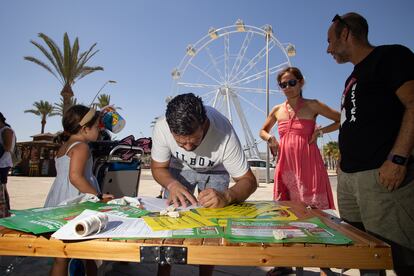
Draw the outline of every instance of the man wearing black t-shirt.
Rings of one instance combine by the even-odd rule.
[[[401,45],[386,45],[374,47],[368,42],[368,23],[360,14],[348,13],[342,16],[336,15],[328,31],[328,51],[339,64],[350,62],[354,65],[354,70],[346,81],[341,101],[341,125],[339,135],[339,145],[341,156],[340,167],[341,171],[338,175],[338,203],[340,215],[343,219],[372,233],[391,244],[395,271],[399,275],[410,275],[414,270],[414,159],[413,155],[414,141],[414,55],[411,50]]]

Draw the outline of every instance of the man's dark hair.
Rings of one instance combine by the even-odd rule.
[[[207,119],[205,107],[204,106],[201,97],[195,96],[192,92],[187,94],[182,94],[175,97],[168,103],[166,112],[165,114],[167,122],[172,133],[185,136],[193,134]]]
[[[335,33],[338,38],[344,28],[348,28],[349,32],[351,32],[354,37],[358,40],[365,43],[368,43],[368,33],[369,29],[367,21],[364,17],[359,14],[354,12],[350,12],[340,16],[340,20],[336,20],[337,23],[335,29]]]

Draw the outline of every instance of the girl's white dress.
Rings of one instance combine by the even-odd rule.
[[[69,178],[69,174],[70,158],[67,154],[72,147],[81,142],[75,142],[68,148],[66,152],[63,156],[55,158],[55,163],[57,175],[49,192],[45,203],[44,207],[53,207],[58,205],[62,202],[75,197],[81,195],[81,192],[70,182]],[[93,165],[93,160],[91,154],[86,163],[86,166],[84,171],[85,177],[89,182],[96,190],[97,192],[101,192],[100,191],[99,185],[92,171]]]

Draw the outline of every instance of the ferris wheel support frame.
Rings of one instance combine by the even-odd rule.
[[[290,66],[289,56],[292,56],[291,49],[295,53],[294,46],[289,43],[281,44],[273,34],[272,27],[267,25],[260,28],[244,24],[240,19],[235,24],[217,29],[210,28],[209,32],[194,44],[187,47],[187,53],[181,61],[177,68],[173,70],[172,75],[175,82],[176,93],[186,87],[192,87],[199,90],[207,90],[203,97],[210,94],[209,104],[219,110],[226,115],[232,124],[234,120],[233,111],[239,118],[241,128],[244,133],[246,145],[246,150],[250,158],[259,157],[259,152],[256,141],[249,126],[241,105],[240,100],[252,106],[264,114],[264,111],[249,100],[241,95],[240,92],[257,93],[266,95],[266,118],[269,114],[269,95],[281,91],[269,89],[269,80],[270,74],[274,74],[283,67]],[[237,55],[232,55],[230,51],[230,35],[243,32],[246,33],[241,46],[238,50]],[[259,44],[258,51],[250,58],[246,58],[246,53],[255,34],[262,37],[266,40],[264,47]],[[269,67],[269,52],[275,47],[281,49],[286,60],[273,67]],[[188,68],[206,78],[207,82],[198,81],[198,84],[191,81],[185,82],[184,75]],[[211,51],[210,44],[219,38],[222,38],[224,50],[223,55],[219,56],[214,56]],[[208,55],[206,57],[210,64],[208,67],[196,66],[200,64],[193,58],[203,51]],[[266,88],[251,87],[251,83],[256,82],[264,77],[266,80]],[[259,65],[265,59],[266,65],[266,70],[257,70]],[[267,171],[269,171],[269,147],[267,146],[266,156],[267,162]],[[220,67],[220,58],[222,63],[224,67]],[[269,173],[267,173],[267,183],[269,178]],[[236,62],[229,62],[234,58]],[[287,45],[286,49],[283,45]]]

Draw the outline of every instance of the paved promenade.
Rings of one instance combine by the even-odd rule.
[[[43,206],[45,199],[54,179],[53,177],[14,177],[9,177],[8,188],[11,200],[11,205],[12,209],[25,209]],[[9,263],[14,264],[14,268],[9,275],[47,275],[52,262],[52,258],[25,258],[3,257],[0,260],[1,269],[0,275],[3,275],[4,269]],[[110,263],[106,267],[104,275],[156,275],[156,265],[145,265],[134,263]],[[271,267],[248,267],[216,266],[214,273],[215,276],[233,275],[236,276],[256,276],[265,275]],[[156,197],[159,193],[160,187],[153,179],[150,170],[143,170],[141,174],[139,189],[138,191],[139,195]],[[273,184],[260,183],[258,188],[254,194],[249,197],[249,200],[272,200],[273,190]],[[182,266],[173,266],[172,275],[177,275],[181,276],[188,275],[198,275],[198,270],[197,266],[188,265]],[[319,268],[305,268],[304,276],[314,276],[319,275]],[[330,172],[330,179],[334,195],[335,205],[336,203],[336,178],[333,172]],[[359,275],[358,270],[349,270],[343,275]],[[387,271],[387,275],[394,275],[392,271]],[[336,274],[341,270],[335,269]]]
[[[11,209],[24,209],[44,206],[43,205],[48,192],[53,182],[54,177],[23,177],[11,176],[9,179],[8,189],[11,199]],[[152,177],[150,170],[146,169],[142,170],[139,187],[138,194],[142,196],[151,196],[156,197],[160,191],[160,187]],[[273,190],[273,183],[265,184],[267,183],[260,183],[258,188],[255,193],[250,196],[248,200],[272,200]],[[336,178],[333,172],[329,173],[334,195],[335,203],[336,205]]]

